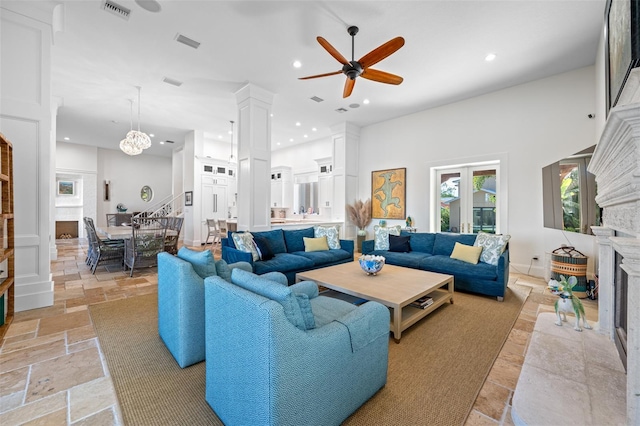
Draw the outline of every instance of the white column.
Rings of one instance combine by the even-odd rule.
[[[615,254],[610,237],[614,236],[615,232],[611,228],[596,226],[590,227],[596,237],[596,242],[598,245],[598,257],[599,261],[597,270],[598,278],[598,332],[608,335],[613,341],[615,328],[614,321],[614,297],[613,290],[614,286],[615,260]]]
[[[238,166],[237,170],[238,216],[237,222],[238,230],[248,230],[261,231],[271,229],[270,216],[271,186],[270,174],[271,168],[271,107],[274,94],[250,83],[236,92],[236,99],[238,107]]]
[[[51,100],[51,49],[54,26],[54,16],[59,16],[62,6],[43,2],[13,2],[3,1],[0,5],[0,36],[2,52],[2,75],[0,79],[0,131],[13,143],[14,151],[15,256],[15,312],[53,305],[54,292],[50,268],[50,238],[55,238],[52,234],[50,216],[52,199],[51,170],[51,135],[52,123]]]
[[[640,238],[611,237],[614,249],[623,256],[622,268],[628,275],[627,304],[627,424],[632,425],[640,424]]]
[[[349,122],[345,122],[331,127],[333,150],[333,187],[332,214],[331,220],[344,222],[345,226],[341,230],[341,238],[356,240],[357,227],[348,221],[346,215],[346,205],[354,202],[358,196],[358,164],[360,131],[359,127]]]

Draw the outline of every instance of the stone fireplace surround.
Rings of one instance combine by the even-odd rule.
[[[598,261],[599,289],[598,301],[599,319],[598,331],[608,335],[613,341],[615,332],[614,303],[615,251],[624,257],[621,267],[628,275],[627,328],[627,374],[626,411],[627,425],[640,425],[640,69],[636,68],[630,74],[617,106],[611,109],[606,125],[588,168],[596,177],[598,188],[597,203],[603,210],[603,226],[592,227],[598,246]]]

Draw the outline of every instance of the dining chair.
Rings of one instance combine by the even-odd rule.
[[[124,268],[130,268],[130,276],[132,276],[135,268],[146,267],[153,267],[157,265],[157,254],[164,251],[166,234],[169,218],[165,217],[133,217],[131,223],[132,233],[131,238],[125,240],[124,251]]]
[[[210,238],[212,238],[212,244],[215,244],[218,236],[218,230],[217,223],[215,219],[206,219],[207,228],[208,230],[207,237],[204,244],[205,246],[210,243],[209,242]]]
[[[114,214],[106,214],[107,222],[107,226],[122,226],[123,222],[128,224],[130,223],[133,215],[130,213],[116,213]]]
[[[87,217],[85,219],[85,227],[87,231],[87,235],[89,242],[88,264],[93,275],[94,274],[98,266],[109,264],[123,265],[124,247],[124,241],[120,240],[103,240],[98,236],[92,219]]]
[[[185,218],[179,217],[168,217],[167,233],[165,239],[165,246],[164,251],[165,251],[171,254],[177,254],[178,248],[179,237],[183,222]]]

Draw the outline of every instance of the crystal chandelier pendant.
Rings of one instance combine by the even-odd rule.
[[[131,156],[137,155],[142,153],[142,148],[137,147],[133,142],[133,141],[128,138],[124,138],[120,143],[120,149],[125,153]]]
[[[142,132],[136,130],[132,130],[126,134],[126,139],[130,140],[136,146],[143,150],[149,148],[152,144],[149,136]]]

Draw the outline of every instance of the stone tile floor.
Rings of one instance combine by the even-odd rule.
[[[133,278],[121,271],[111,272],[100,266],[93,276],[84,262],[86,250],[86,240],[58,240],[58,259],[51,263],[54,284],[54,306],[16,313],[14,320],[0,346],[0,424],[6,426],[22,424],[37,425],[121,425],[122,421],[112,382],[103,359],[87,308],[91,304],[132,297],[157,291],[157,270],[152,268],[135,271]],[[555,297],[547,292],[543,280],[529,276],[512,274],[519,284],[531,286],[532,291],[481,391],[466,425],[511,425],[511,400],[518,380],[537,315],[542,312],[552,312]],[[597,318],[597,301],[584,301],[588,319],[593,323]]]

